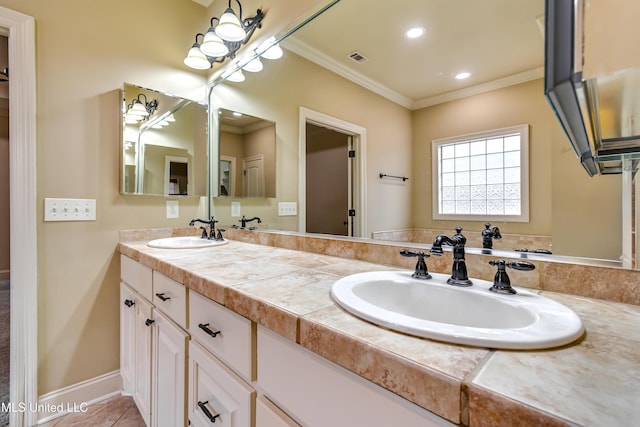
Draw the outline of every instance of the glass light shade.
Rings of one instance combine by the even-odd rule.
[[[205,34],[202,44],[200,46],[200,50],[206,55],[210,57],[222,57],[228,54],[229,50],[221,38],[217,36],[215,32],[212,29]]]
[[[124,123],[127,124],[137,124],[138,122],[141,118],[140,116],[132,116],[128,114],[125,114],[124,117]]]
[[[231,8],[228,8],[221,17],[218,24],[215,29],[215,33],[224,40],[237,42],[238,41],[242,41],[246,35],[245,31],[241,23]]]
[[[187,56],[184,60],[185,65],[191,68],[196,69],[202,70],[211,68],[211,64],[205,54],[195,45],[189,51]]]
[[[232,82],[241,82],[245,80],[245,77],[241,70],[237,70],[226,79]]]
[[[141,102],[137,100],[135,100],[132,105],[127,112],[127,115],[132,117],[137,116],[141,117],[145,117],[149,115],[149,113]]]
[[[263,69],[263,65],[261,61],[260,62],[260,58],[256,57],[245,65],[242,69],[249,72],[258,72],[262,70]]]
[[[282,57],[283,53],[282,48],[278,45],[280,44],[275,44],[267,50],[260,56],[267,59],[278,59]]]

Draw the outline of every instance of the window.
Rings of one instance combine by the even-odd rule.
[[[432,140],[433,202],[433,219],[528,222],[528,145],[529,125],[520,125],[512,127],[442,139]]]

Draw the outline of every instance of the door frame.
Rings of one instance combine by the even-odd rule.
[[[37,230],[36,133],[36,86],[35,21],[33,17],[0,6],[0,32],[8,36],[11,77],[9,85],[9,114],[10,134],[9,138],[10,156],[10,280],[11,284],[10,347],[10,403],[16,407],[20,404],[36,404],[38,400],[37,377],[37,323],[38,319],[37,284],[38,271],[37,254]],[[10,425],[18,427],[35,425],[37,421],[37,411],[11,411],[10,416]]]
[[[306,124],[308,123],[329,128],[352,137],[353,143],[353,148],[356,152],[353,167],[353,208],[356,212],[353,230],[354,237],[366,237],[366,164],[366,128],[304,107],[299,107],[299,213],[299,224],[298,228],[299,232],[306,232]]]

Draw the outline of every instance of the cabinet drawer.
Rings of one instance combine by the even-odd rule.
[[[226,427],[253,427],[253,410],[255,402],[255,391],[240,378],[199,345],[190,340],[189,347],[189,389],[188,410],[189,420],[192,426],[211,426],[214,422]]]
[[[148,300],[151,301],[152,297],[152,271],[149,267],[145,266],[134,260],[124,255],[121,255],[121,279],[125,282],[141,295]]]
[[[189,291],[189,331],[192,337],[208,350],[233,369],[241,376],[250,381],[255,379],[255,368],[254,345],[255,328],[250,320],[238,315],[219,304],[193,291]]]
[[[180,283],[173,280],[156,271],[153,271],[153,302],[156,308],[168,315],[174,322],[184,329],[187,329],[187,292],[185,286]]]

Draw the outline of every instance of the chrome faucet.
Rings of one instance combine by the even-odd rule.
[[[192,219],[189,223],[189,226],[194,226],[196,222],[205,224],[210,228],[207,233],[207,227],[201,226],[200,229],[202,229],[202,233],[201,237],[204,239],[217,240],[221,240],[223,239],[219,229],[218,236],[216,236],[215,229],[215,225],[218,221],[212,216],[209,220],[204,220],[197,218]]]
[[[491,249],[493,245],[493,239],[501,239],[502,236],[498,227],[497,226],[491,227],[491,223],[485,223],[485,230],[482,231],[483,249]]]
[[[442,245],[445,244],[452,246],[453,250],[453,256],[452,275],[447,281],[448,284],[458,286],[471,286],[472,284],[468,277],[465,259],[465,252],[464,247],[466,243],[466,237],[461,234],[462,227],[458,226],[456,229],[456,235],[449,237],[443,234],[437,236],[432,245],[431,254],[435,256],[441,256],[443,253]]]
[[[256,223],[262,223],[262,220],[258,217],[257,216],[249,219],[245,218],[245,216],[243,216],[239,221],[241,224],[241,229],[245,229],[247,225],[247,223],[251,222],[255,220],[258,222]],[[255,229],[255,227],[251,228],[249,229]]]

